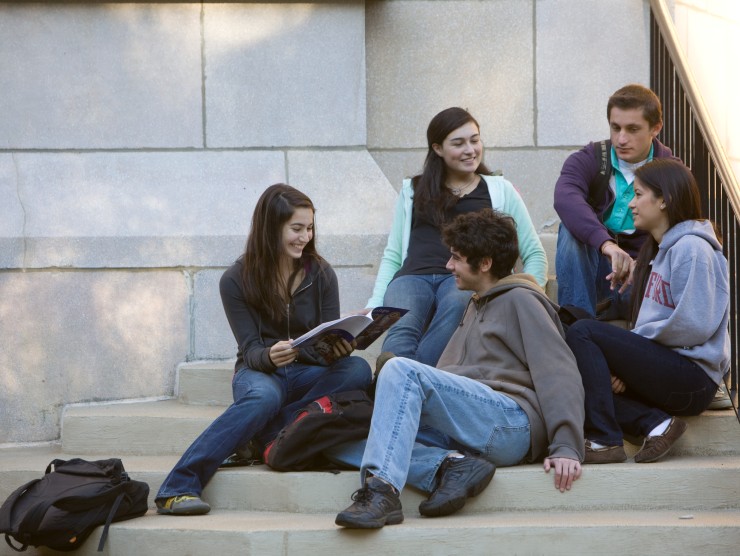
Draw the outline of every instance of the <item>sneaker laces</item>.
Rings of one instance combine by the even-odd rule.
[[[359,504],[364,505],[368,504],[372,498],[372,493],[370,488],[366,485],[361,488],[357,490],[352,494],[351,499]]]

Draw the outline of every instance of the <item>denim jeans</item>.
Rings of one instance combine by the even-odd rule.
[[[361,479],[363,483],[368,472],[388,482],[401,491],[410,475],[415,477],[416,486],[428,491],[440,464],[449,451],[462,448],[487,459],[499,466],[516,465],[528,454],[530,446],[530,425],[526,413],[513,399],[475,380],[452,374],[406,358],[393,358],[384,366],[377,383],[375,404],[371,427],[361,464]],[[423,446],[424,433],[437,433],[431,443],[440,445],[444,434],[448,439],[448,446]],[[417,467],[410,473],[411,465]]]
[[[263,445],[275,438],[280,429],[288,423],[296,412],[312,401],[327,394],[358,389],[365,389],[371,381],[371,371],[367,362],[360,357],[351,356],[340,359],[329,367],[293,364],[278,368],[272,375],[246,368],[238,369],[232,380],[233,403],[188,448],[163,483],[157,495],[158,499],[187,494],[200,496],[204,487],[225,459],[256,436]]]
[[[623,433],[635,436],[645,436],[655,427],[672,415],[696,415],[706,410],[718,387],[696,363],[667,347],[627,330],[594,320],[579,320],[568,329],[566,341],[575,355],[585,391],[585,422],[584,433],[587,439],[609,446],[623,445]],[[612,394],[611,375],[618,377],[627,386],[623,394]]]
[[[422,425],[417,433],[413,446],[406,484],[414,487],[426,493],[431,493],[437,486],[437,471],[449,454],[462,451],[471,452],[468,448],[456,442],[451,438],[429,427]],[[367,445],[367,439],[347,442],[324,450],[323,455],[336,463],[346,467],[361,469],[363,455]]]
[[[596,249],[581,242],[572,236],[565,226],[561,222],[558,234],[556,256],[556,271],[558,286],[558,305],[574,305],[587,311],[595,317],[597,302],[606,299],[611,298],[613,302],[623,303],[617,291],[610,291],[610,284],[605,278],[612,270],[610,258],[604,256]],[[626,294],[621,297],[629,296]]]
[[[384,298],[384,305],[394,307],[410,309],[398,322],[389,329],[382,347],[382,351],[389,351],[400,357],[406,357],[428,365],[435,365],[459,323],[472,292],[460,290],[456,287],[454,277],[450,274],[431,274],[429,275],[406,275],[393,279],[388,286]]]

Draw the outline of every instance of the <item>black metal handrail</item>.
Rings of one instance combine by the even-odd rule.
[[[740,310],[738,297],[740,253],[740,188],[717,136],[677,40],[674,26],[663,0],[651,0],[651,87],[662,101],[664,124],[661,139],[692,171],[700,187],[703,213],[718,226],[723,244],[723,250],[729,263],[730,289],[730,320],[729,324],[731,343],[730,393],[732,400],[737,400],[737,392],[740,381]]]

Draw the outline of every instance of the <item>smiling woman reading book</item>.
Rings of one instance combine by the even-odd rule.
[[[256,204],[245,252],[223,275],[220,282],[222,302],[237,345],[237,357],[232,385],[234,403],[203,432],[187,450],[162,484],[155,500],[159,514],[193,515],[207,513],[211,507],[200,498],[201,492],[223,461],[238,449],[245,447],[254,439],[263,446],[270,443],[296,410],[327,394],[367,388],[371,379],[370,366],[361,358],[350,355],[354,346],[341,338],[331,345],[332,364],[328,364],[312,350],[295,348],[291,341],[323,323],[339,318],[339,295],[336,275],[331,267],[315,250],[314,207],[307,195],[285,184],[277,184],[267,188]]]

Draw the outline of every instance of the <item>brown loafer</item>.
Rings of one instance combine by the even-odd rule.
[[[616,446],[607,446],[599,448],[592,447],[591,441],[587,439],[585,442],[585,455],[584,464],[598,464],[619,463],[624,462],[627,458],[627,456],[622,445]]]
[[[675,442],[680,438],[687,428],[687,423],[680,419],[673,417],[664,433],[660,435],[646,437],[641,449],[635,456],[635,463],[648,463],[656,461],[666,455],[670,450]]]

